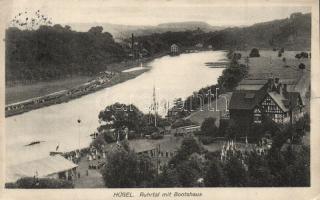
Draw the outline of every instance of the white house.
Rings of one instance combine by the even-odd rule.
[[[77,165],[60,155],[55,155],[53,156],[48,156],[48,157],[19,164],[7,167],[6,174],[6,182],[11,183],[16,181],[21,178],[26,177],[50,178],[61,179],[66,179],[69,177],[76,177],[76,171]]]

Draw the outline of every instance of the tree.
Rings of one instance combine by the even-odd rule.
[[[106,141],[104,137],[105,136],[101,134],[97,136],[91,143],[91,145],[95,147],[96,149],[103,150],[101,149],[102,145],[106,145]]]
[[[192,137],[186,137],[188,138],[184,138],[184,139],[182,142],[181,146],[178,151],[178,152],[169,162],[169,163],[177,166],[180,163],[188,159],[191,154],[194,153],[200,153],[201,149],[201,148],[197,141]]]
[[[178,166],[177,164],[176,168],[179,180],[180,183],[182,187],[189,187],[196,186],[197,182],[197,181],[201,176],[201,167],[200,169],[199,163],[194,160],[189,160],[181,162]]]
[[[273,186],[273,177],[271,174],[271,172],[266,159],[266,156],[259,155],[254,151],[249,154],[247,159],[248,165],[248,171],[249,181],[248,186],[257,187],[257,186],[264,187]]]
[[[101,26],[97,26],[95,27],[91,27],[88,32],[91,33],[93,33],[95,35],[101,34],[103,30],[103,27]]]
[[[106,186],[110,188],[124,188],[135,187],[148,186],[150,182],[148,182],[154,178],[155,172],[152,164],[150,158],[144,156],[140,157],[135,153],[129,149],[129,150],[120,147],[111,152],[107,156],[107,161],[105,166],[102,171],[103,178]]]
[[[291,162],[292,164],[287,167],[288,174],[288,181],[287,186],[299,187],[303,187],[310,186],[310,148],[308,147],[303,147],[301,151],[298,152],[294,152],[295,156],[295,159]]]
[[[259,50],[257,48],[253,48],[250,53],[249,56],[250,57],[260,57]]]
[[[243,187],[247,185],[248,177],[247,178],[247,173],[241,160],[238,158],[234,156],[231,156],[230,158],[224,166],[224,170],[229,182],[228,181],[229,186],[236,187]]]
[[[209,166],[207,170],[204,178],[205,186],[210,187],[218,187],[225,186],[227,182],[227,180],[224,174],[223,170],[219,161],[217,160],[212,160],[209,162]]]
[[[208,117],[210,118],[206,118],[201,125],[201,132],[206,135],[209,135],[214,137],[218,135],[218,129],[216,125],[215,126],[216,119],[212,117]]]
[[[116,134],[117,133],[123,133],[126,128],[130,131],[134,131],[138,133],[140,132],[141,128],[146,126],[146,122],[142,120],[143,118],[143,114],[138,108],[133,105],[128,105],[117,103],[114,104],[109,106],[107,106],[104,110],[99,113],[99,118],[100,122],[104,122],[105,123],[98,128],[100,132],[104,130],[113,129],[115,129]]]
[[[301,63],[299,65],[299,69],[305,69],[306,68],[305,64]]]
[[[181,185],[179,181],[179,179],[178,175],[177,170],[173,168],[169,168],[169,167],[165,165],[163,168],[162,173],[156,178],[155,185],[157,187],[180,187]]]

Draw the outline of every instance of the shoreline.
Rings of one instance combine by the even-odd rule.
[[[38,97],[31,98],[26,100],[11,104],[5,105],[5,118],[31,111],[37,109],[53,105],[67,102],[95,92],[115,85],[137,77],[138,76],[150,70],[150,68],[145,68],[140,70],[135,70],[128,72],[119,71],[109,72],[102,72],[89,81],[83,84],[78,85],[70,89],[66,90],[62,90],[45,95]],[[145,64],[149,63],[158,58],[167,55],[166,53],[162,53],[150,57],[135,61],[132,63],[116,63],[113,65],[123,65],[124,70],[130,69],[139,66],[140,63]]]

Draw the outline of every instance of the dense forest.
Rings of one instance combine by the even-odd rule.
[[[22,30],[15,27],[9,27],[6,31],[6,83],[39,81],[44,80],[49,80],[67,77],[75,75],[93,75],[105,69],[108,64],[128,60],[129,58],[131,39],[125,39],[119,43],[115,42],[114,37],[100,26],[93,27],[87,32],[74,32],[70,26],[62,26],[57,24],[52,26],[48,25],[43,25],[35,30]],[[263,48],[280,48],[299,50],[310,49],[311,39],[311,14],[294,13],[289,18],[256,24],[248,27],[238,28],[228,28],[223,30],[211,32],[205,32],[199,28],[195,30],[190,30],[178,32],[173,32],[157,33],[149,35],[141,36],[135,38],[135,47],[139,50],[143,50],[148,53],[143,56],[151,56],[155,54],[167,52],[172,43],[178,44],[182,49],[191,48],[196,44],[201,43],[206,47],[211,44],[214,50],[223,49],[251,49],[252,47]]]
[[[72,31],[70,27],[66,26],[55,25],[53,26],[41,26],[36,30],[20,30],[16,28],[9,28],[6,32],[6,81],[33,80],[47,80],[80,74],[81,75],[91,75],[96,73],[105,69],[105,65],[114,62],[118,62],[124,59],[125,55],[124,49],[119,44],[115,42],[112,36],[108,33],[103,31],[101,27],[93,27],[87,32],[78,32]]]

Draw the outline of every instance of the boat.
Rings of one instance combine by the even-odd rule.
[[[24,146],[30,146],[34,145],[39,144],[44,141],[33,141],[28,144]]]

